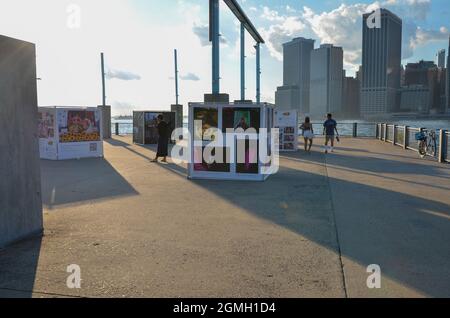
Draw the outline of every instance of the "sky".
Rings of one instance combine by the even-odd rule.
[[[104,52],[106,61],[107,87],[107,103],[112,105],[112,115],[131,114],[132,110],[167,110],[175,101],[173,49],[178,49],[180,78],[180,103],[186,106],[190,102],[203,101],[203,94],[211,92],[211,47],[208,41],[208,0],[57,0],[0,0],[0,34],[35,43],[37,52],[38,92],[39,106],[93,106],[101,104],[101,85],[100,52]],[[261,51],[262,77],[262,101],[273,102],[275,89],[282,84],[282,43],[300,36],[316,40],[316,47],[323,43],[331,43],[344,48],[344,66],[348,74],[353,75],[361,62],[362,14],[381,7],[391,10],[403,20],[403,63],[425,60],[434,60],[437,50],[447,48],[450,26],[450,8],[448,0],[387,0],[375,1],[353,0],[344,1],[330,0],[238,0],[241,5],[266,42]],[[227,6],[221,0],[221,92],[229,93],[231,101],[240,98],[239,25]],[[256,65],[253,39],[247,34],[246,49],[246,98],[255,100]]]

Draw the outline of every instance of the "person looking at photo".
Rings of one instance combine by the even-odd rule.
[[[311,149],[313,144],[314,134],[313,125],[312,125],[309,117],[305,117],[305,122],[301,125],[300,129],[302,130],[302,134],[304,138],[304,147],[306,152],[311,152]]]
[[[157,118],[157,127],[159,136],[158,140],[157,153],[155,159],[151,161],[154,162],[158,162],[158,158],[163,157],[162,163],[163,162],[167,162],[168,151],[169,135],[169,125],[164,121],[164,117],[160,114]]]

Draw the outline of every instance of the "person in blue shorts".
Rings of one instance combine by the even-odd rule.
[[[329,153],[327,152],[329,151],[333,152],[334,150],[335,132],[338,136],[337,123],[332,117],[332,113],[327,115],[327,120],[323,123],[324,128],[325,142],[325,153]],[[328,145],[329,141],[331,143],[331,147],[329,149]]]

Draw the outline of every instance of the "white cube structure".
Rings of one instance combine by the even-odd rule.
[[[189,123],[190,141],[188,146],[190,150],[190,160],[188,166],[189,179],[243,180],[252,181],[263,181],[278,170],[278,137],[272,142],[272,137],[274,118],[274,105],[264,103],[260,104],[235,102],[237,103],[189,103]],[[267,155],[262,161],[261,150]],[[219,142],[218,146],[211,146],[213,142]],[[226,133],[232,129],[235,133]],[[246,133],[237,133],[239,130]],[[216,154],[217,149],[221,152]]]
[[[40,155],[41,159],[56,160],[80,159],[82,158],[103,157],[103,143],[102,120],[101,111],[96,107],[56,107],[40,107],[38,114],[38,130]]]

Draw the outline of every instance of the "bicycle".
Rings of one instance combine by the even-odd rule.
[[[425,130],[416,134],[415,137],[418,142],[418,150],[421,157],[423,158],[428,155],[434,157],[436,157],[437,153],[437,136],[435,131],[434,130],[430,130],[430,131]]]

